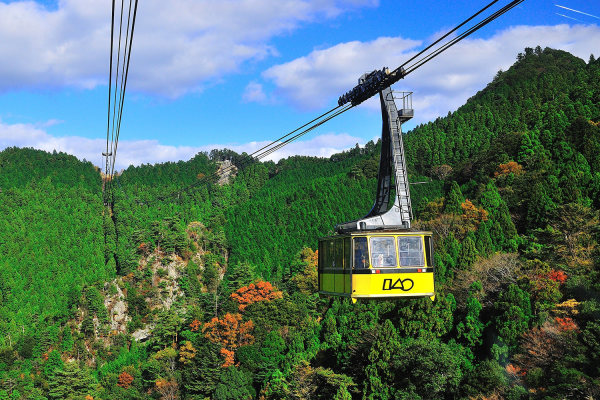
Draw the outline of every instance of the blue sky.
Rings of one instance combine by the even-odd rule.
[[[250,153],[262,143],[278,137],[335,105],[338,96],[352,87],[361,73],[385,66],[394,67],[484,5],[488,1],[368,0],[243,0],[229,1],[169,0],[143,0],[139,6],[117,161],[119,169],[131,164],[150,163],[190,158],[195,153],[220,146]],[[105,142],[110,21],[110,1],[89,0],[0,1],[0,135],[0,150],[11,145],[65,151],[100,165]],[[587,61],[591,52],[600,57],[600,2],[575,0],[529,0],[398,83],[394,89],[414,91],[415,118],[405,130],[456,109],[491,80],[498,69],[507,69],[524,48],[539,45],[567,50]],[[275,155],[275,159],[293,154],[328,155],[371,140],[380,134],[380,117],[377,101],[370,101],[333,120]]]

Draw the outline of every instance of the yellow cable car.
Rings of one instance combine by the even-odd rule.
[[[320,294],[349,297],[354,302],[359,298],[413,298],[424,297],[435,298],[432,232],[410,231],[412,212],[409,185],[401,129],[401,124],[413,117],[411,92],[402,94],[402,108],[398,111],[392,90],[388,87],[379,92],[383,119],[381,151],[376,199],[370,212],[364,218],[337,225],[335,229],[336,235],[319,239],[318,277]],[[343,96],[339,102],[352,101],[353,96],[362,94],[386,69],[361,76],[357,87]],[[392,197],[392,187],[396,192]]]
[[[434,300],[433,245],[431,232],[405,231],[378,231],[376,232],[356,232],[332,236],[319,239],[319,272],[319,294],[349,297],[355,302],[357,298],[403,298],[428,297]]]

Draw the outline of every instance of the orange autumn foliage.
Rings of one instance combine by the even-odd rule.
[[[463,212],[463,216],[462,214],[463,219],[472,221],[478,224],[483,221],[488,221],[488,212],[482,208],[478,208],[467,198],[461,205]]]
[[[231,294],[231,298],[239,303],[239,310],[242,311],[249,305],[261,301],[269,301],[282,298],[282,292],[277,290],[268,282],[259,280],[259,281],[243,287]]]
[[[198,320],[197,321],[196,319],[192,321],[189,326],[190,326],[192,332],[195,332],[199,330],[202,323]]]
[[[223,368],[226,368],[230,366],[234,365],[235,354],[234,352],[224,348],[221,348],[220,352],[223,356],[224,358],[224,362],[222,365]]]
[[[567,276],[563,271],[557,270],[551,270],[548,276],[549,279],[562,284],[563,283],[567,280]]]
[[[220,345],[222,347],[221,352],[225,359],[223,367],[227,367],[233,365],[235,352],[239,347],[254,343],[254,338],[251,333],[254,328],[252,321],[242,322],[242,316],[239,314],[233,314],[227,313],[222,319],[214,318],[209,322],[204,325],[202,331],[207,339],[213,343]]]
[[[522,370],[519,366],[512,364],[508,364],[506,367],[506,371],[510,376],[517,377],[521,377],[526,375],[526,371]]]
[[[523,173],[524,173],[523,167],[519,164],[517,162],[511,161],[510,162],[503,164],[498,165],[498,169],[494,174],[495,177],[504,176],[506,176],[510,174],[519,175]]]
[[[118,380],[117,386],[119,386],[126,389],[129,388],[132,383],[134,379],[131,375],[124,371],[119,375]]]
[[[565,318],[557,317],[556,316],[555,320],[558,325],[559,330],[564,332],[569,331],[576,331],[579,329],[577,325],[573,319],[569,317],[563,317]]]

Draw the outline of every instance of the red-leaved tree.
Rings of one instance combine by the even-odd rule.
[[[222,319],[214,318],[209,322],[204,325],[202,331],[207,339],[212,342],[221,346],[221,353],[225,359],[223,367],[228,367],[234,364],[235,352],[239,347],[254,343],[254,338],[251,333],[254,328],[252,321],[242,322],[242,316],[239,314],[233,314],[227,313]]]
[[[274,299],[282,298],[282,292],[277,290],[268,282],[259,280],[259,281],[243,287],[231,294],[231,298],[238,302],[240,311],[244,311],[247,306],[256,302],[263,301],[270,301]]]

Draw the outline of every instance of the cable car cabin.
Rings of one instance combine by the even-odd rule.
[[[359,231],[319,239],[318,266],[319,293],[323,295],[331,295],[349,297],[355,302],[357,298],[388,298],[403,297],[408,298],[429,297],[434,301],[434,273],[432,232],[382,231],[372,232]]]

